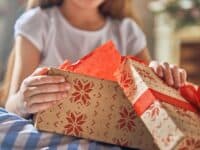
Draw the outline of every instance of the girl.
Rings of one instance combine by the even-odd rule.
[[[7,110],[15,113],[23,117],[27,117],[31,114],[46,109],[67,96],[67,91],[70,90],[70,85],[60,76],[40,76],[47,71],[47,68],[35,69],[39,67],[50,66],[57,66],[67,59],[74,62],[95,48],[109,40],[113,40],[122,55],[134,55],[137,57],[146,61],[150,61],[150,57],[147,48],[145,36],[137,24],[132,9],[132,0],[37,0],[31,0],[29,4],[29,8],[33,8],[24,13],[17,21],[15,27],[15,42],[13,58],[10,62],[13,64],[12,75],[8,99],[5,106]],[[166,63],[159,64],[153,60],[150,65],[158,75],[170,85],[176,87],[178,87],[184,83],[186,79],[186,74],[184,70]]]

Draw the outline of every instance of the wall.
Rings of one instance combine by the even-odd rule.
[[[144,31],[147,37],[148,47],[150,51],[153,58],[155,57],[154,54],[154,29],[153,25],[154,27],[153,18],[154,20],[152,13],[149,11],[148,6],[148,2],[149,4],[150,0],[133,0],[135,5],[134,8],[135,6],[136,12],[139,14],[137,15],[141,18],[144,28],[143,26],[144,30]]]
[[[21,7],[22,9],[23,0],[1,0],[0,3],[0,41],[0,82],[5,71],[5,67],[7,62],[7,58],[12,48],[13,44],[13,38],[14,24],[16,19],[22,11]]]

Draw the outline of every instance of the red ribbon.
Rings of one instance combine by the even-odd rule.
[[[183,97],[189,101],[187,102],[189,102],[196,108],[198,109],[196,110],[200,110],[200,87],[196,88],[195,87],[194,85],[188,84],[189,85],[185,85],[181,87],[180,88],[180,92]]]
[[[159,101],[167,103],[180,108],[191,111],[192,112],[198,113],[194,106],[189,103],[185,102],[169,96],[156,91],[152,89],[147,89],[137,100],[133,105],[133,107],[138,116],[141,116],[150,106],[152,104],[156,101]]]

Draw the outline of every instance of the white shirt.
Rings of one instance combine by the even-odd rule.
[[[135,55],[141,51],[142,49],[146,47],[146,39],[144,34],[138,26],[134,21],[128,18],[121,20],[115,20],[107,17],[106,24],[102,28],[96,31],[87,31],[76,28],[71,25],[63,16],[58,8],[56,7],[51,8],[42,10],[42,9],[38,7],[30,10],[24,13],[17,21],[15,25],[15,37],[20,35],[28,39],[41,53],[41,57],[40,66],[48,66],[55,67],[61,64],[64,60],[68,59],[72,62],[74,62],[86,55],[91,51],[96,48],[108,41],[112,40],[122,55]]]

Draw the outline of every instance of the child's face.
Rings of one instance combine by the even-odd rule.
[[[67,0],[70,1],[74,4],[81,8],[86,9],[92,9],[97,8],[106,0]]]

